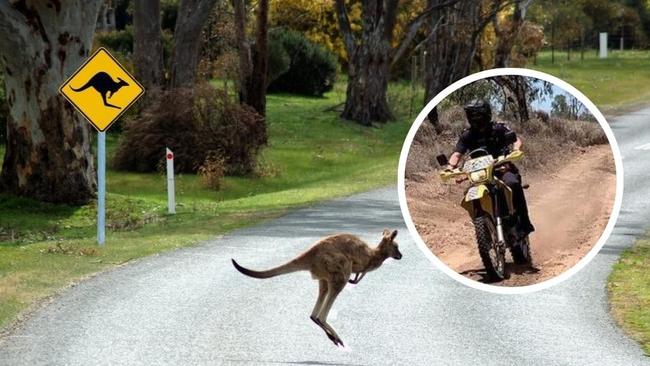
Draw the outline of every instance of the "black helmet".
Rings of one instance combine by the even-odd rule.
[[[482,128],[488,125],[492,118],[492,113],[490,104],[484,100],[477,99],[471,101],[467,104],[464,107],[467,119],[471,127],[476,128]]]

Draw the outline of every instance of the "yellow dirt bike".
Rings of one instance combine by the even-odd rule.
[[[469,214],[474,224],[479,253],[486,270],[491,279],[498,281],[506,278],[505,261],[506,248],[509,248],[515,264],[532,264],[528,235],[521,239],[516,228],[518,219],[513,206],[513,191],[494,173],[507,168],[511,163],[522,159],[524,154],[520,151],[516,151],[500,156],[496,159],[483,148],[474,150],[470,154],[470,159],[464,162],[462,169],[447,169],[441,172],[440,176],[443,181],[453,179],[466,178],[471,184],[464,196],[461,205]],[[440,155],[436,158],[441,166],[447,166],[448,162],[445,155]]]

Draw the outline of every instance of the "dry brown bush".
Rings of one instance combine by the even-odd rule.
[[[215,153],[211,153],[205,160],[203,164],[198,169],[197,174],[199,175],[201,183],[204,187],[215,190],[221,189],[225,172],[224,159]]]
[[[559,164],[568,154],[582,147],[608,143],[605,133],[597,122],[551,118],[547,123],[537,117],[525,122],[507,123],[524,141],[523,151],[527,154],[523,161],[517,164],[524,172],[543,168],[555,164]],[[439,154],[450,155],[460,134],[468,125],[462,108],[458,106],[451,106],[439,112],[439,123],[443,132],[437,135],[432,127],[426,120],[421,126],[415,136],[410,148],[406,166],[405,176],[409,180],[422,181],[428,172],[438,168],[435,156]]]
[[[250,173],[255,166],[255,159],[261,147],[266,142],[266,130],[262,118],[249,107],[233,103],[226,93],[214,89],[208,83],[192,89],[176,89],[161,93],[137,118],[127,121],[112,163],[114,169],[144,172],[155,171],[164,157],[165,147],[169,147],[174,153],[174,167],[176,172],[196,172],[212,152],[223,157],[226,173],[237,175]]]

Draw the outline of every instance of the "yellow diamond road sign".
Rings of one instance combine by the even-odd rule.
[[[144,92],[144,89],[104,48],[100,48],[58,89],[85,117],[98,131],[103,132],[127,110]]]

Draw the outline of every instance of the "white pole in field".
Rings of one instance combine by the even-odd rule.
[[[607,43],[608,33],[604,32],[602,32],[601,31],[599,40],[601,41],[599,43],[600,47],[599,58],[603,59],[607,58],[608,54]]]
[[[175,202],[174,181],[174,174],[173,157],[174,159],[173,152],[168,148],[166,148],[166,157],[167,179],[168,206],[168,212],[171,214],[175,214]]]
[[[97,240],[100,247],[103,247],[105,242],[105,159],[106,155],[105,144],[105,132],[98,132],[98,168],[97,166],[98,181],[97,216]]]

